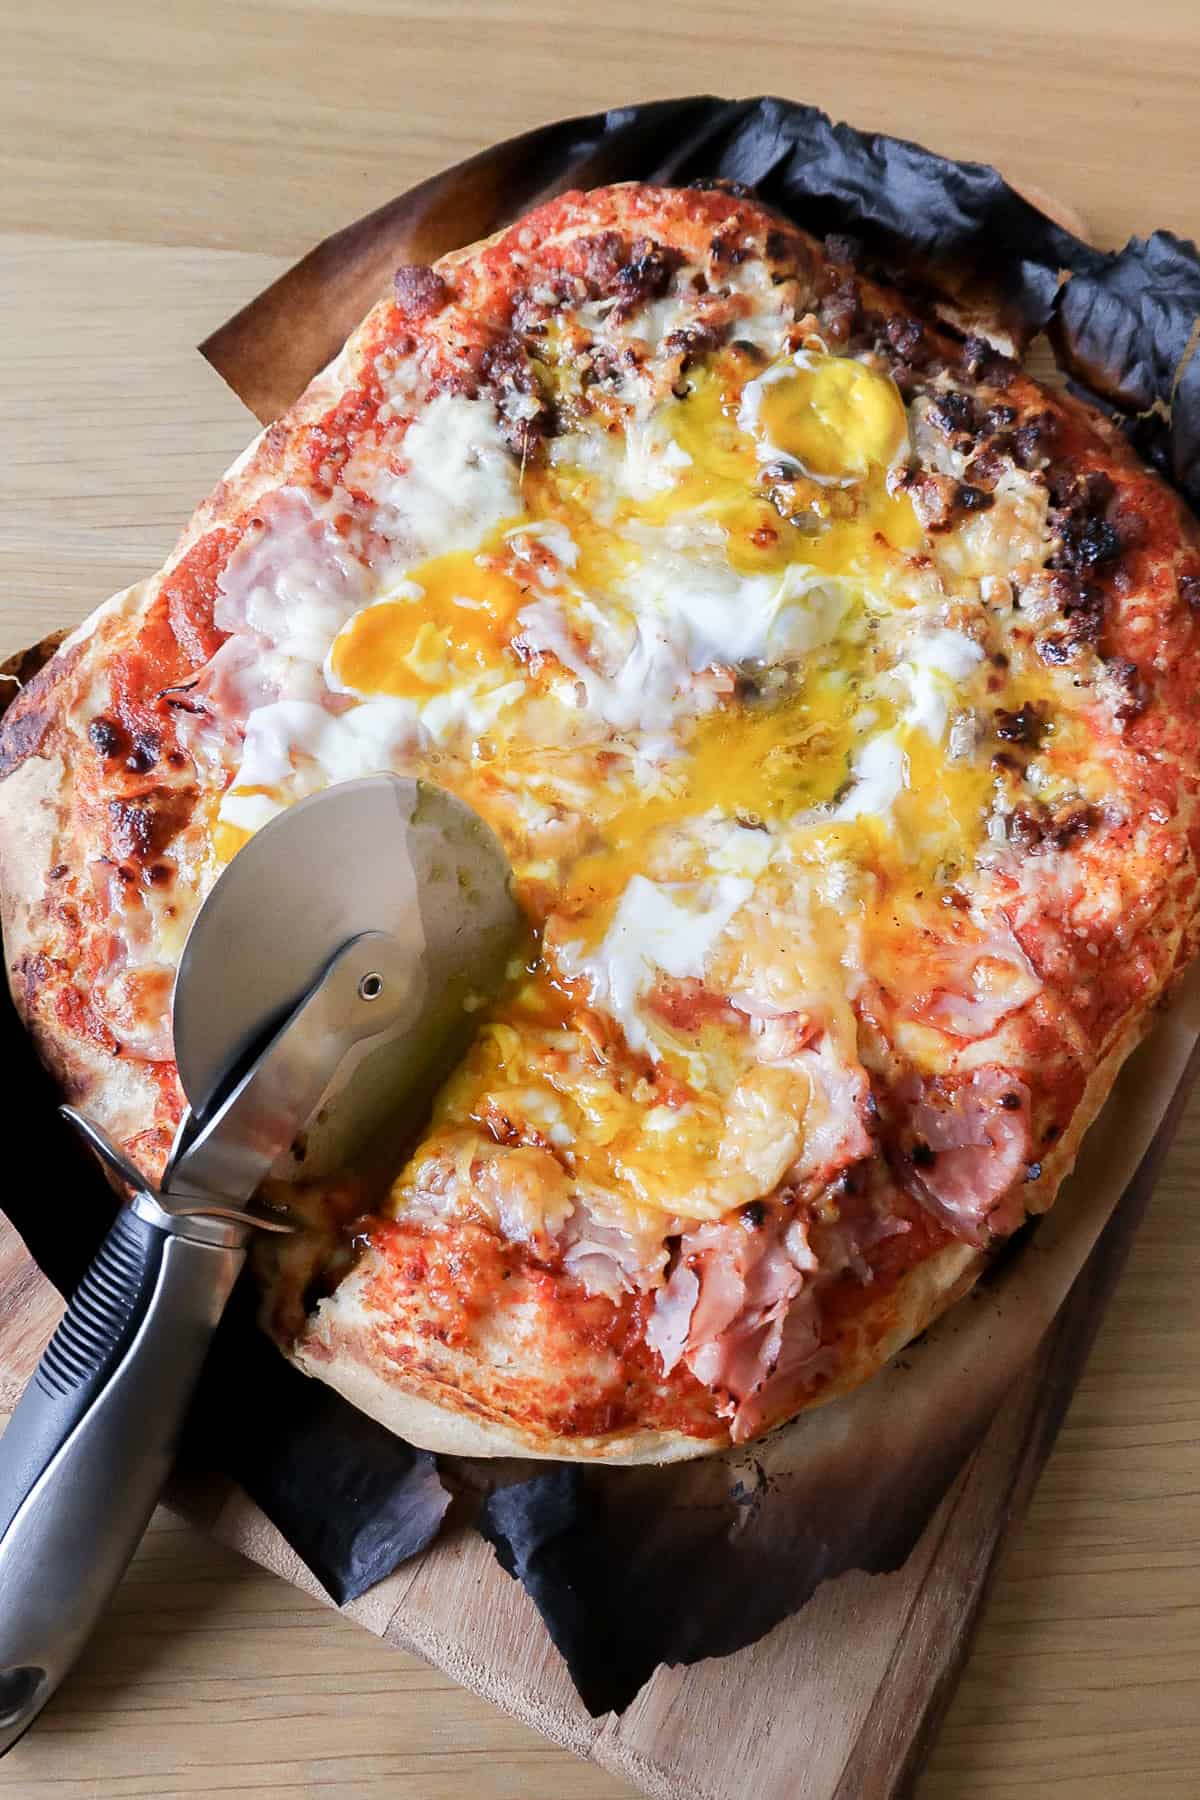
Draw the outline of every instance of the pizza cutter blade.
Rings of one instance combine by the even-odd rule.
[[[247,1065],[270,1027],[288,1019],[340,949],[360,938],[367,948],[360,977],[371,974],[369,942],[384,944],[389,965],[386,988],[355,1024],[344,1006],[334,1027],[348,1032],[344,1057],[330,1060],[327,1081],[302,1107],[303,1140],[295,1157],[261,1167],[245,1192],[252,1193],[268,1170],[312,1179],[358,1161],[383,1120],[398,1137],[470,1029],[472,1000],[497,985],[520,929],[507,860],[496,837],[468,806],[434,785],[382,774],[345,783],[299,803],[265,827],[229,865],[194,923],[179,966],[174,999],[174,1039],[180,1078],[191,1109],[181,1128],[163,1186],[214,1187],[212,1175],[198,1166],[198,1132],[213,1134],[215,1100],[229,1088],[230,1071]],[[381,1006],[400,1008],[383,1030]]]
[[[468,807],[433,786],[383,775],[339,785],[298,804],[262,828],[222,874],[201,909],[185,947],[173,1001],[177,1059],[189,1108],[157,1192],[93,1124],[64,1109],[131,1193],[56,1331],[0,1442],[0,1755],[23,1734],[69,1669],[131,1557],[169,1472],[184,1415],[254,1225],[288,1228],[245,1210],[268,1172],[324,1172],[354,1158],[382,1120],[402,1118],[413,1095],[468,1031],[474,1003],[497,984],[521,934],[506,861],[498,841]]]

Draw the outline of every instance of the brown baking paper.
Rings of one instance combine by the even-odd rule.
[[[396,1472],[397,1491],[377,1475],[395,1449],[341,1419],[342,1401],[293,1373],[286,1407],[309,1458],[263,1450],[253,1384],[231,1372],[261,1368],[266,1343],[233,1321],[198,1412],[190,1463],[239,1476],[293,1551],[243,1501],[224,1499],[218,1515],[227,1536],[298,1579],[297,1551],[335,1597],[352,1597],[432,1534],[453,1491],[452,1521],[474,1524],[533,1598],[590,1712],[624,1708],[658,1665],[727,1654],[754,1641],[842,1571],[895,1569],[904,1562],[1020,1372],[1048,1341],[1060,1379],[1047,1431],[1051,1437],[1188,1088],[1200,1026],[1200,980],[1191,980],[1121,1077],[1052,1213],[1010,1242],[976,1292],[862,1390],[741,1451],[666,1470],[618,1470],[442,1459],[436,1492],[420,1459]],[[264,424],[291,403],[381,293],[397,263],[427,260],[491,231],[553,193],[615,179],[754,181],[764,196],[811,229],[855,234],[860,261],[894,275],[952,316],[977,318],[1018,347],[1047,328],[1065,371],[1105,396],[1160,467],[1190,493],[1194,472],[1180,454],[1200,433],[1180,394],[1200,387],[1194,357],[1174,386],[1200,303],[1200,266],[1191,247],[1160,233],[1113,258],[1095,250],[979,165],[950,163],[918,147],[836,126],[815,110],[776,100],[733,102],[702,97],[622,109],[533,131],[434,178],[323,243],[201,346]],[[503,1686],[436,1634],[403,1577],[392,1576],[353,1609],[372,1628],[421,1649],[498,1698]],[[5,1206],[52,1274],[54,1254],[19,1192]],[[346,1530],[358,1478],[372,1472],[373,1514]],[[1076,1280],[1077,1330],[1046,1337]],[[217,1520],[209,1486],[192,1481],[190,1506]],[[353,1479],[313,1480],[319,1465]],[[459,1553],[435,1545],[435,1568]]]

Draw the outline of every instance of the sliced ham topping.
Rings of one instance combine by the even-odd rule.
[[[830,1034],[824,1034],[813,1047],[803,1050],[794,1061],[805,1071],[811,1082],[811,1098],[806,1116],[802,1169],[798,1172],[803,1178],[828,1183],[845,1168],[871,1155],[875,1147],[866,1126],[871,1098],[869,1078],[860,1063],[842,1058]]]
[[[286,643],[291,656],[320,665],[339,627],[376,591],[377,581],[329,521],[317,516],[306,493],[285,487],[263,500],[260,521],[252,520],[219,576],[213,616],[219,630],[235,633],[249,632],[273,645]]]
[[[280,698],[282,665],[264,659],[261,641],[249,634],[229,637],[194,682],[173,696],[173,702],[186,713],[194,713],[194,709],[242,724],[250,712]]]
[[[915,1011],[938,1028],[967,1040],[991,1035],[1003,1019],[1029,1002],[1042,988],[1041,979],[1007,922],[1002,919],[987,936],[973,943],[947,947],[943,984],[933,989]]]
[[[910,1163],[910,1190],[958,1236],[982,1247],[1017,1228],[1026,1214],[1020,1190],[1031,1158],[1030,1092],[1024,1082],[1004,1069],[988,1065],[952,1086],[946,1078],[922,1081],[914,1076],[905,1097],[906,1121],[901,1144]]]
[[[645,1336],[667,1375],[682,1361],[715,1395],[734,1443],[749,1440],[776,1419],[793,1414],[816,1384],[836,1367],[836,1351],[822,1340],[822,1295],[831,1284],[849,1276],[865,1284],[875,1279],[869,1252],[882,1241],[913,1229],[904,1212],[912,1203],[901,1197],[882,1159],[877,1156],[836,1184],[817,1207],[776,1199],[719,1222],[700,1225],[682,1234],[669,1279],[658,1291]]]
[[[577,1198],[574,1210],[563,1226],[558,1238],[565,1268],[582,1283],[589,1295],[602,1295],[616,1302],[626,1292],[649,1286],[661,1271],[667,1259],[665,1240],[652,1230],[636,1236],[620,1227],[601,1223],[592,1216],[586,1202]]]
[[[561,1164],[551,1152],[533,1145],[499,1146],[473,1175],[473,1192],[477,1205],[498,1224],[501,1234],[511,1242],[528,1244],[539,1257],[550,1257],[554,1252],[556,1235],[573,1211],[572,1184]]]
[[[688,1339],[693,1312],[700,1292],[699,1276],[681,1260],[676,1266],[668,1280],[657,1292],[654,1310],[645,1331],[646,1342],[660,1357],[665,1374],[670,1374],[680,1360]]]
[[[775,1419],[786,1415],[798,1397],[817,1379],[831,1372],[836,1360],[834,1352],[821,1344],[820,1313],[817,1293],[810,1291],[801,1294],[789,1309],[781,1324],[777,1344],[773,1345],[771,1371],[761,1384],[750,1391],[738,1407],[731,1426],[731,1436],[734,1442],[748,1441]]]
[[[817,1263],[824,1281],[830,1281],[848,1270],[860,1281],[866,1283],[873,1279],[867,1252],[889,1238],[911,1231],[910,1221],[895,1212],[890,1182],[881,1163],[876,1161],[869,1170],[874,1179],[861,1185],[842,1184],[839,1190],[835,1216],[823,1218],[811,1233],[817,1246]]]
[[[782,1376],[784,1344],[808,1343],[807,1357],[817,1345],[809,1342],[820,1331],[816,1297],[805,1293],[806,1273],[816,1264],[803,1225],[782,1209],[771,1209],[761,1223],[733,1219],[700,1226],[681,1237],[678,1259],[667,1283],[660,1289],[645,1337],[668,1374],[682,1358],[697,1378],[722,1396],[735,1442],[753,1434],[758,1397]],[[786,1375],[792,1380],[804,1359],[788,1355]],[[807,1323],[788,1327],[797,1307]]]

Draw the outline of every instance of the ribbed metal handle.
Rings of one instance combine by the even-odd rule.
[[[122,1211],[74,1295],[71,1304],[46,1347],[33,1379],[48,1397],[62,1399],[83,1388],[108,1363],[130,1331],[155,1274],[154,1258],[147,1256],[144,1233],[154,1230],[134,1214]]]
[[[145,1193],[119,1215],[68,1308],[0,1441],[0,1755],[12,1745],[33,1721],[75,1659],[137,1546],[169,1471],[182,1423],[216,1325],[244,1259],[246,1226],[210,1218],[174,1219]]]

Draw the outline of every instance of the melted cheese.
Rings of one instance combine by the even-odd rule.
[[[974,539],[931,547],[908,500],[887,482],[911,442],[902,398],[886,375],[812,341],[789,354],[779,301],[747,279],[741,345],[711,354],[666,393],[633,369],[592,404],[577,378],[567,327],[547,334],[536,366],[570,425],[524,465],[506,447],[497,403],[442,394],[428,401],[392,453],[360,444],[343,481],[374,500],[372,556],[355,560],[331,516],[291,506],[232,562],[225,605],[270,672],[269,696],[248,714],[241,765],[220,809],[225,853],[300,793],[380,767],[432,775],[472,802],[503,836],[543,944],[537,968],[503,1000],[443,1097],[431,1137],[396,1186],[396,1205],[476,1207],[530,1243],[568,1227],[595,1256],[596,1231],[621,1231],[633,1266],[661,1273],[666,1222],[714,1217],[839,1154],[863,1083],[849,996],[871,978],[899,911],[985,850],[994,783],[985,758],[952,750],[952,733],[991,701]],[[493,1140],[551,1150],[560,1170],[505,1194],[480,1183],[476,1160]],[[605,303],[578,312],[578,333],[656,343],[688,309],[675,290],[619,327]],[[388,366],[396,407],[416,405],[413,385]]]
[[[558,964],[568,976],[587,981],[595,1003],[607,1009],[621,1026],[630,1048],[657,1056],[653,1041],[636,1007],[639,996],[654,983],[657,971],[678,978],[702,979],[712,947],[753,891],[753,880],[724,874],[711,883],[657,885],[636,874],[627,885],[599,949],[589,956],[574,944],[561,949]]]
[[[398,559],[410,556],[415,561],[456,550],[474,548],[491,529],[520,511],[519,475],[501,430],[499,413],[493,404],[459,395],[437,394],[415,416],[402,441],[403,466],[399,470],[388,465],[368,470],[363,485],[375,504],[375,527],[395,545]]]

